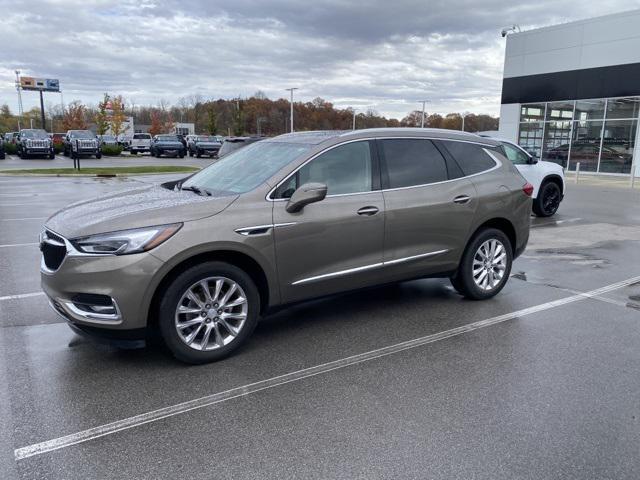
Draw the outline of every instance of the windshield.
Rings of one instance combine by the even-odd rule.
[[[158,141],[173,141],[178,142],[180,141],[178,137],[174,135],[162,135],[157,137],[158,139]]]
[[[217,137],[213,136],[198,136],[197,139],[197,141],[206,142],[216,142],[218,141]]]
[[[183,187],[195,186],[209,190],[214,194],[239,194],[252,190],[264,182],[280,169],[297,157],[310,149],[312,145],[274,142],[256,142],[229,155],[199,172],[184,182]]]
[[[133,139],[143,139],[147,140],[151,138],[152,137],[148,134],[135,134],[133,137]]]
[[[73,131],[69,133],[72,138],[85,139],[91,139],[95,138],[93,133],[89,131]]]
[[[25,138],[34,139],[45,139],[49,138],[47,132],[43,130],[26,130],[22,132],[22,134]]]
[[[103,135],[102,138],[103,140],[107,141],[111,141],[115,140],[115,137],[107,135]]]

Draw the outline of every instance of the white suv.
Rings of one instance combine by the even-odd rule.
[[[132,154],[142,153],[146,152],[150,152],[151,140],[151,135],[147,133],[137,133],[133,135],[130,144],[129,149]]]
[[[496,139],[501,143],[504,154],[516,167],[527,181],[534,186],[533,197],[533,211],[537,216],[546,217],[554,215],[564,197],[565,187],[564,171],[562,166],[552,162],[542,161],[531,155],[515,143],[507,140],[500,139]]]

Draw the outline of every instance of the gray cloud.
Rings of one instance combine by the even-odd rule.
[[[17,10],[5,0],[0,0],[4,17],[0,37],[3,53],[0,57],[0,102],[16,107],[13,70],[18,67],[27,75],[60,78],[66,101],[76,99],[95,104],[104,91],[122,94],[138,103],[156,103],[161,99],[174,103],[182,96],[201,94],[204,98],[246,96],[262,89],[269,97],[282,97],[287,86],[300,86],[298,97],[306,101],[319,95],[343,107],[373,108],[387,115],[400,117],[416,106],[418,99],[430,98],[430,111],[446,112],[467,110],[497,114],[499,106],[504,45],[498,31],[508,24],[519,23],[524,29],[624,10],[640,4],[613,0],[601,3],[572,0],[543,0],[524,5],[503,0],[401,1],[394,2],[330,0],[325,2],[238,0],[231,2],[187,0],[129,0],[115,4],[107,0],[70,0],[32,1]],[[25,108],[36,104],[36,95],[25,94]]]

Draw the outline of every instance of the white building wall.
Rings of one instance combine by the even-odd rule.
[[[518,134],[520,111],[520,104],[506,104],[502,105],[501,104],[499,126],[499,132],[500,138],[512,141],[517,142],[518,138]]]
[[[640,50],[638,46],[640,39],[640,9],[601,17],[511,34],[507,36],[504,72],[504,78],[599,67],[640,62]]]

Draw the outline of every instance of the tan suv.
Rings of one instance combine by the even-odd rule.
[[[258,142],[236,151],[183,181],[140,188],[74,204],[51,216],[41,236],[42,285],[53,306],[75,331],[122,343],[137,342],[156,329],[177,358],[194,363],[213,361],[230,353],[250,336],[259,318],[274,307],[319,296],[391,282],[424,277],[449,277],[460,294],[472,299],[489,299],[507,283],[513,259],[523,251],[528,240],[532,188],[501,153],[497,141],[464,133],[425,129],[375,129],[344,132],[313,132],[288,134]]]

